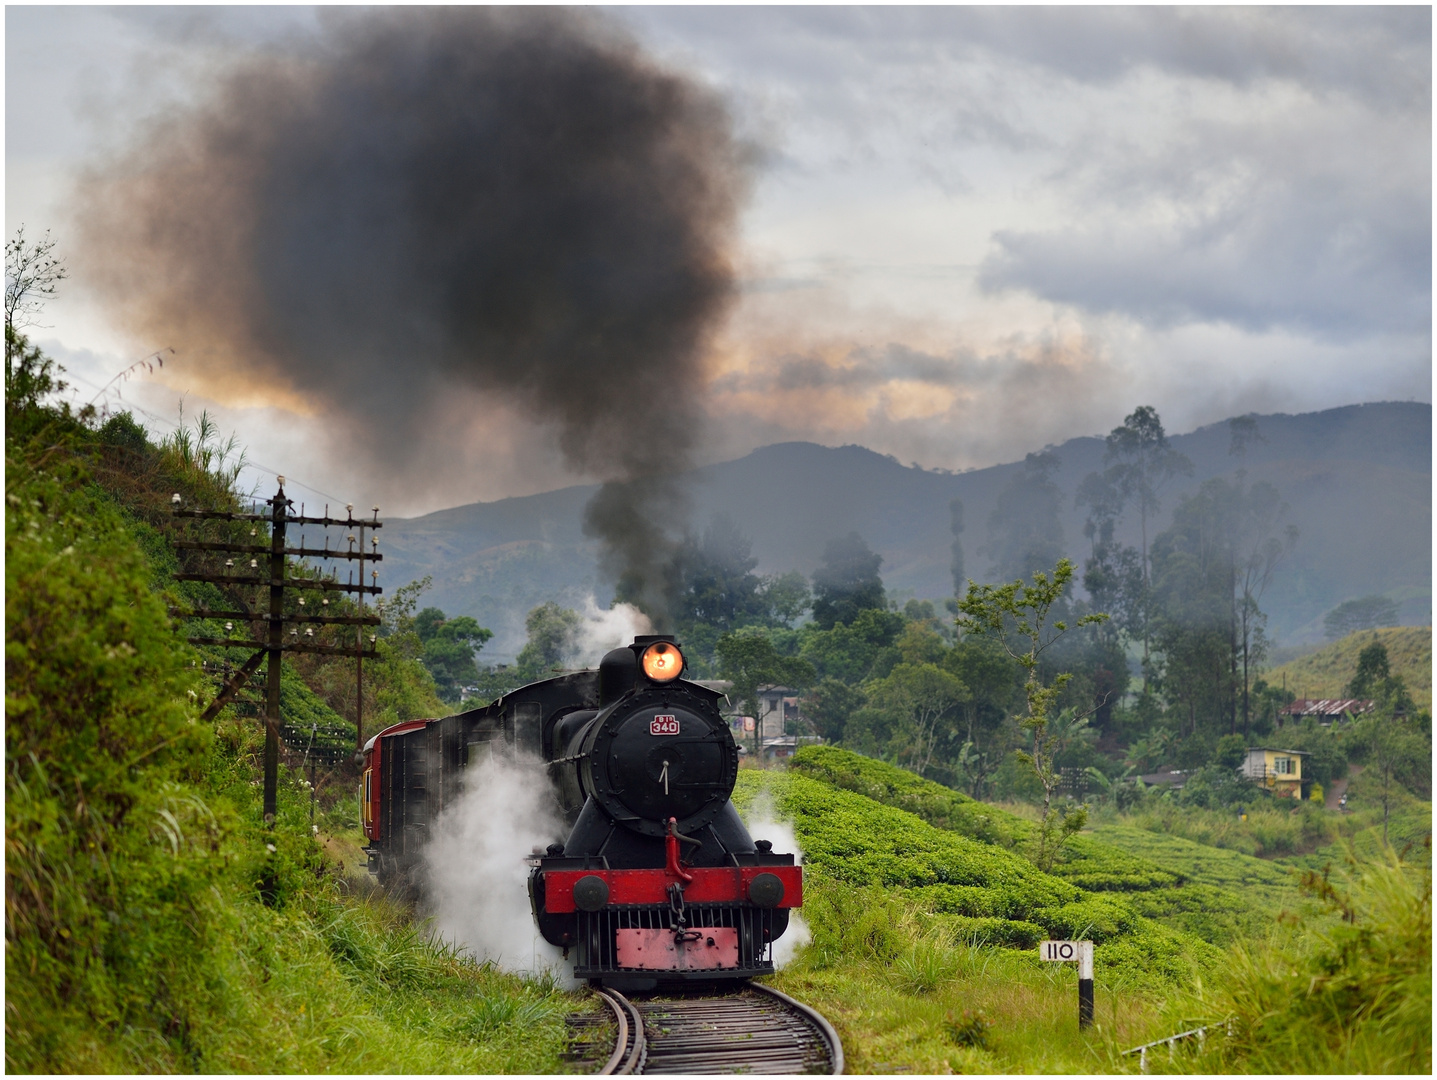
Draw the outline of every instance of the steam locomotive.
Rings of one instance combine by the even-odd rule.
[[[772,948],[802,900],[802,871],[791,854],[774,853],[768,840],[753,841],[730,800],[738,768],[738,748],[717,705],[723,694],[682,677],[686,661],[673,637],[653,634],[605,654],[597,671],[576,672],[524,686],[484,707],[436,720],[415,720],[382,730],[365,745],[361,801],[370,870],[385,884],[417,884],[427,830],[462,793],[467,771],[496,756],[528,755],[546,762],[553,795],[569,826],[567,840],[531,854],[528,887],[533,914],[542,937],[573,957],[575,977],[621,989],[646,990],[663,983],[742,979],[773,972]]]

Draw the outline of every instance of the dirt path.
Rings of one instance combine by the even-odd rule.
[[[1347,776],[1333,781],[1330,789],[1325,794],[1325,808],[1330,809],[1339,809],[1339,799],[1344,795],[1351,780],[1363,771],[1364,766],[1356,764],[1350,764]]]

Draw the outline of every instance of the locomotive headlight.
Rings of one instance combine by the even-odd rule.
[[[667,642],[656,642],[648,647],[642,655],[641,663],[645,675],[652,681],[665,682],[675,679],[682,673],[684,666],[684,659],[676,646]]]

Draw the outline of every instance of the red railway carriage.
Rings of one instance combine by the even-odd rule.
[[[439,720],[414,721],[384,730],[367,743],[362,804],[372,872],[411,889],[429,827],[461,791],[464,771],[496,754],[526,753],[546,761],[552,790],[569,823],[568,837],[531,856],[529,896],[540,933],[573,960],[576,978],[639,990],[661,983],[745,978],[772,972],[772,944],[786,931],[790,910],[802,904],[802,873],[792,854],[774,853],[768,841],[753,841],[730,801],[737,772],[738,750],[717,705],[722,694],[682,678],[684,658],[673,638],[648,635],[606,655],[598,670],[575,673],[526,686],[483,708]]]

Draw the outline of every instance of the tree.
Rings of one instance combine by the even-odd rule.
[[[790,571],[785,574],[763,578],[759,594],[769,622],[787,628],[812,605],[812,595],[806,578],[799,571]]]
[[[433,638],[439,628],[446,621],[447,617],[441,609],[432,606],[423,609],[414,617],[413,628],[422,642],[427,642]]]
[[[1395,715],[1390,705],[1379,708],[1354,725],[1352,740],[1354,747],[1365,754],[1368,772],[1374,777],[1378,796],[1383,806],[1383,844],[1387,842],[1390,807],[1399,797],[1404,788],[1414,786],[1425,776],[1431,776],[1431,743],[1406,718]]]
[[[842,741],[849,717],[866,703],[866,696],[859,688],[832,677],[823,677],[802,698],[803,713],[812,723],[817,734],[831,742]]]
[[[1347,694],[1350,698],[1365,699],[1375,695],[1381,686],[1391,678],[1389,658],[1385,645],[1379,641],[1375,641],[1363,648],[1359,654],[1357,670],[1347,688]]]
[[[965,591],[967,579],[965,575],[964,552],[961,535],[964,530],[964,503],[955,497],[950,503],[951,522],[950,526],[953,537],[951,548],[951,562],[950,566],[954,585],[954,597],[962,596]]]
[[[1401,676],[1391,673],[1387,647],[1380,641],[1374,641],[1360,651],[1357,670],[1346,688],[1347,697],[1376,700],[1379,706],[1398,714],[1410,713],[1415,706]]]
[[[977,799],[984,794],[987,781],[1006,755],[1012,740],[1010,706],[1023,676],[1022,671],[992,635],[970,635],[957,643],[944,658],[944,666],[969,687],[970,695],[962,704],[965,749],[960,751],[959,761],[971,795]]]
[[[1139,511],[1141,541],[1140,556],[1144,591],[1150,590],[1152,580],[1148,541],[1148,520],[1161,507],[1160,492],[1175,476],[1192,474],[1192,462],[1184,455],[1171,449],[1156,409],[1150,406],[1141,406],[1124,419],[1124,424],[1112,430],[1106,439],[1104,461],[1109,467],[1106,475],[1125,501],[1135,502]],[[1148,617],[1143,610],[1143,655],[1145,686],[1149,654]]]
[[[482,627],[471,617],[446,618],[440,609],[431,607],[421,611],[414,619],[414,630],[423,645],[421,659],[433,677],[441,697],[448,701],[458,701],[462,687],[478,681],[479,674],[474,654],[493,636],[492,631]]]
[[[1342,602],[1324,617],[1325,636],[1330,640],[1339,639],[1357,631],[1398,625],[1397,605],[1380,593]]]
[[[760,716],[759,687],[766,685],[780,685],[800,689],[810,684],[815,675],[812,665],[800,658],[784,656],[778,652],[767,634],[753,631],[740,631],[726,634],[717,641],[716,650],[720,674],[733,683],[732,695],[746,712],[757,720]],[[759,751],[759,726],[756,722],[754,736],[755,756]]]
[[[1231,734],[1224,736],[1218,740],[1214,763],[1227,770],[1235,770],[1241,766],[1246,756],[1246,741],[1242,736]]]
[[[920,776],[926,774],[941,742],[952,735],[951,722],[963,702],[971,697],[967,687],[956,677],[933,663],[899,663],[886,678],[877,681],[868,689],[869,704],[886,710],[898,720],[896,727],[902,744],[896,756]]]
[[[1124,497],[1114,479],[1115,467],[1103,473],[1092,472],[1080,483],[1075,499],[1075,506],[1089,509],[1083,532],[1090,543],[1090,555],[1084,566],[1083,585],[1094,608],[1110,613],[1111,641],[1116,643],[1119,633],[1138,640],[1145,634],[1148,595],[1141,554],[1136,548],[1118,543],[1115,539],[1115,529],[1124,506]]]
[[[751,555],[751,541],[741,533],[734,521],[727,514],[715,514],[700,539],[688,538],[680,554],[680,593],[674,610],[680,627],[703,623],[723,633],[762,615],[758,592],[761,582],[752,572],[759,561]]]
[[[871,550],[857,532],[850,532],[846,537],[831,540],[826,546],[822,564],[813,574],[813,622],[820,630],[829,630],[839,623],[850,624],[862,610],[886,609],[886,594],[879,573],[882,557]]]
[[[522,679],[530,681],[545,677],[556,667],[564,665],[576,651],[582,621],[577,612],[550,601],[531,609],[526,618],[527,641],[516,660]]]
[[[972,585],[960,603],[959,625],[968,632],[994,635],[1007,653],[1025,671],[1024,691],[1028,710],[1020,725],[1032,735],[1032,751],[1018,751],[1020,759],[1030,766],[1044,790],[1043,816],[1038,836],[1037,863],[1044,871],[1050,869],[1063,842],[1086,822],[1085,811],[1061,818],[1051,803],[1060,781],[1054,764],[1061,747],[1058,734],[1050,730],[1051,712],[1063,686],[1071,679],[1070,673],[1059,673],[1045,686],[1039,675],[1040,659],[1070,627],[1061,619],[1045,625],[1073,575],[1073,564],[1065,558],[1059,560],[1051,576],[1042,571],[1033,572],[1030,584],[1020,580],[998,586]],[[1105,613],[1091,613],[1077,619],[1073,628],[1099,623],[1109,618]]]
[[[1239,716],[1247,732],[1251,727],[1251,684],[1266,651],[1265,620],[1258,604],[1278,564],[1296,542],[1296,528],[1281,525],[1287,509],[1270,483],[1261,482],[1248,486],[1240,474],[1235,481],[1220,477],[1207,480],[1195,494],[1182,498],[1169,529],[1155,538],[1151,552],[1152,582],[1151,620],[1164,664],[1163,682],[1171,701],[1184,703],[1189,714],[1189,731],[1196,732],[1199,718],[1226,722],[1229,733],[1235,733]]]
[[[30,344],[22,330],[33,325],[45,301],[56,295],[58,285],[69,273],[53,252],[54,242],[48,233],[37,243],[26,242],[23,224],[5,245],[5,387],[7,436],[12,439],[32,437],[46,424],[45,418],[34,415],[43,399],[68,387],[58,377],[62,370],[37,347]],[[68,419],[70,415],[67,403],[60,414]],[[81,414],[85,418],[94,413],[88,406]]]
[[[800,629],[800,655],[814,666],[819,674],[840,679],[854,686],[871,677],[883,677],[901,657],[895,644],[907,625],[900,613],[870,608],[860,610],[849,624],[840,623],[827,630],[820,630],[812,623]]]
[[[14,344],[27,327],[35,325],[35,319],[45,302],[56,295],[59,282],[68,278],[68,270],[54,252],[55,243],[48,230],[38,242],[26,242],[23,223],[5,246],[5,288],[6,364],[7,388],[10,381]]]
[[[1051,565],[1062,556],[1063,536],[1059,513],[1061,496],[1050,475],[1061,468],[1061,460],[1051,451],[1027,454],[1020,471],[1014,474],[1000,493],[988,521],[988,542],[981,551],[993,560],[988,573],[999,580],[1015,580]]]
[[[1244,416],[1231,418],[1228,422],[1230,437],[1229,456],[1237,457],[1244,465],[1249,447],[1258,443],[1266,444],[1268,440],[1260,432],[1256,414],[1248,414]]]

